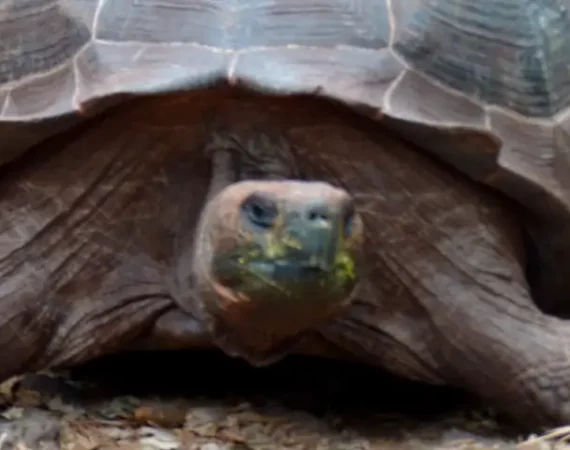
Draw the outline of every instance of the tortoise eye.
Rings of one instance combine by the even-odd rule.
[[[275,200],[264,194],[255,193],[248,196],[241,206],[242,213],[245,219],[251,224],[259,228],[268,229],[272,227],[275,223],[278,215],[278,209]]]

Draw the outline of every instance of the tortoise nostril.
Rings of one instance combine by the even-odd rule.
[[[342,203],[341,205],[328,202],[324,200],[318,200],[305,206],[305,210],[302,214],[307,223],[320,224],[328,223],[332,225],[335,224],[340,225],[347,235],[351,233],[352,224],[355,216],[355,210],[353,202],[350,200]]]
[[[319,199],[308,202],[302,207],[301,215],[305,221],[309,223],[324,222],[329,222],[334,219],[335,214],[332,208],[328,201]]]
[[[321,208],[317,209],[309,210],[307,214],[307,219],[310,221],[328,221],[330,218],[330,214],[325,209]]]
[[[271,228],[274,225],[278,215],[278,208],[275,200],[269,196],[264,194],[254,193],[247,197],[241,206],[242,213],[247,220],[256,227],[267,229]]]

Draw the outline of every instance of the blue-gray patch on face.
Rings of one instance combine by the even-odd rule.
[[[283,283],[296,281],[300,281],[304,279],[313,279],[323,275],[324,273],[322,269],[316,266],[297,261],[283,260],[278,260],[274,261],[253,261],[249,263],[249,266],[251,271],[265,276],[278,283]]]

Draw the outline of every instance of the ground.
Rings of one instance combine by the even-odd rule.
[[[243,363],[210,353],[173,353],[169,354],[134,354],[108,358],[68,372],[31,374],[9,380],[0,386],[3,405],[0,423],[0,450],[352,450],[420,450],[451,449],[474,450],[539,450],[551,448],[553,444],[542,436],[537,439],[514,428],[461,393],[404,382],[368,368],[304,358],[295,358],[267,369],[250,369]],[[562,442],[556,448],[566,448]]]

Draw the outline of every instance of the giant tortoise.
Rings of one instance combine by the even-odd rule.
[[[66,367],[121,350],[216,348],[259,367],[294,353],[362,361],[414,380],[453,386],[472,393],[523,423],[554,424],[570,421],[570,324],[564,319],[570,308],[570,200],[569,196],[570,4],[567,0],[139,0],[4,0],[0,5],[0,129],[2,168],[0,183],[0,377],[47,368]]]

